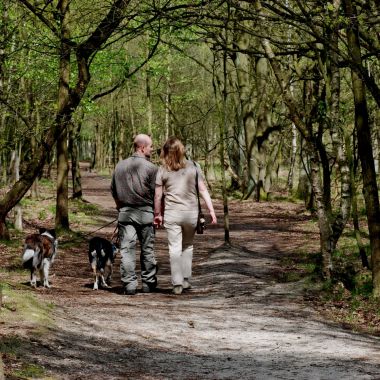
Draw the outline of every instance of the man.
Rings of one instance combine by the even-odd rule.
[[[134,140],[134,155],[118,163],[113,174],[111,186],[112,194],[119,212],[118,219],[118,227],[120,243],[121,261],[120,272],[125,294],[132,295],[136,293],[138,282],[135,271],[136,265],[136,243],[139,238],[141,249],[140,259],[142,286],[143,292],[153,292],[157,285],[157,265],[153,249],[154,243],[153,210],[155,179],[158,167],[149,161],[153,147],[151,138],[144,134],[138,134]]]

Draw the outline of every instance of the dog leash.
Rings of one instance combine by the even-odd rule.
[[[111,242],[114,242],[114,245],[117,247],[121,246],[120,245],[120,239],[118,233],[118,225],[116,225],[116,226],[113,233],[111,237]]]
[[[102,229],[112,224],[119,219],[114,219],[114,220],[99,228],[93,231],[83,235],[83,237],[86,237],[95,233],[96,232],[97,232]],[[115,232],[117,228],[117,225],[114,231],[112,236],[114,236]]]
[[[93,231],[87,233],[83,235],[79,238],[67,240],[59,241],[59,244],[63,244],[77,241],[81,241],[91,235],[112,224],[118,220],[117,218],[108,223]],[[112,239],[116,235],[117,225],[112,235]]]

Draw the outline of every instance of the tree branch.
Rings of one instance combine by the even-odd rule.
[[[39,10],[27,0],[18,0],[18,1],[31,11],[34,15],[36,15],[39,20],[44,24],[53,32],[55,36],[59,37],[59,33],[58,30],[54,24],[42,14],[45,8],[41,11]]]
[[[91,99],[91,101],[95,101],[95,100],[108,95],[112,93],[123,85],[126,81],[128,79],[131,77],[145,65],[154,55],[158,47],[160,40],[160,32],[159,35],[156,40],[155,44],[149,53],[146,59],[131,72],[127,73],[122,80],[111,88],[101,93],[94,95]]]

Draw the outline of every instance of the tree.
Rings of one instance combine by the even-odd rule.
[[[24,174],[9,190],[0,201],[0,237],[5,239],[9,236],[5,220],[8,213],[20,200],[25,194],[41,171],[51,150],[56,142],[60,141],[60,153],[64,152],[67,129],[73,115],[84,95],[90,81],[90,65],[93,58],[114,33],[120,32],[119,28],[123,21],[128,21],[136,17],[134,13],[128,14],[127,10],[130,2],[122,0],[115,1],[109,5],[106,13],[87,37],[78,42],[70,37],[68,29],[69,15],[69,0],[63,0],[58,3],[58,15],[55,11],[47,13],[48,7],[41,8],[27,0],[19,0],[40,22],[43,27],[49,30],[60,45],[58,104],[54,122],[47,132],[44,140],[36,151],[36,155],[31,159]],[[67,227],[68,223],[66,209],[66,201],[59,195],[56,223],[57,227]],[[76,82],[74,86],[70,87],[70,60],[72,50],[75,54],[76,66]],[[59,155],[59,162],[58,166],[64,168],[67,164],[65,153]],[[67,179],[65,167],[60,178],[61,187]],[[58,18],[57,22],[54,17]],[[58,191],[62,188],[58,187]]]
[[[362,78],[353,67],[351,71],[352,83],[352,89],[354,97],[355,107],[355,124],[358,143],[358,151],[361,164],[363,181],[363,191],[366,207],[369,232],[370,236],[371,250],[373,293],[375,297],[380,297],[380,211],[377,182],[372,147],[372,140],[370,130],[367,104],[365,88],[365,84]],[[362,67],[362,59],[359,38],[359,31],[357,21],[357,14],[356,9],[351,0],[343,0],[345,15],[349,21],[347,29],[347,38],[348,48],[355,67]]]

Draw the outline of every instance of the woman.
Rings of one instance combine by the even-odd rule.
[[[203,180],[203,175],[198,165],[191,161],[185,159],[185,149],[180,140],[175,137],[170,137],[164,144],[161,154],[161,160],[162,164],[158,171],[156,179],[155,196],[154,223],[157,227],[161,225],[163,221],[162,206],[161,208],[163,194],[165,194],[164,201],[165,218],[164,219],[164,226],[167,230],[172,282],[174,294],[181,294],[184,289],[189,289],[191,285],[193,246],[193,242],[198,216],[198,201],[196,187],[196,173],[198,173],[198,184],[199,192],[205,202],[210,214],[212,224],[216,224],[217,221],[210,196]]]

